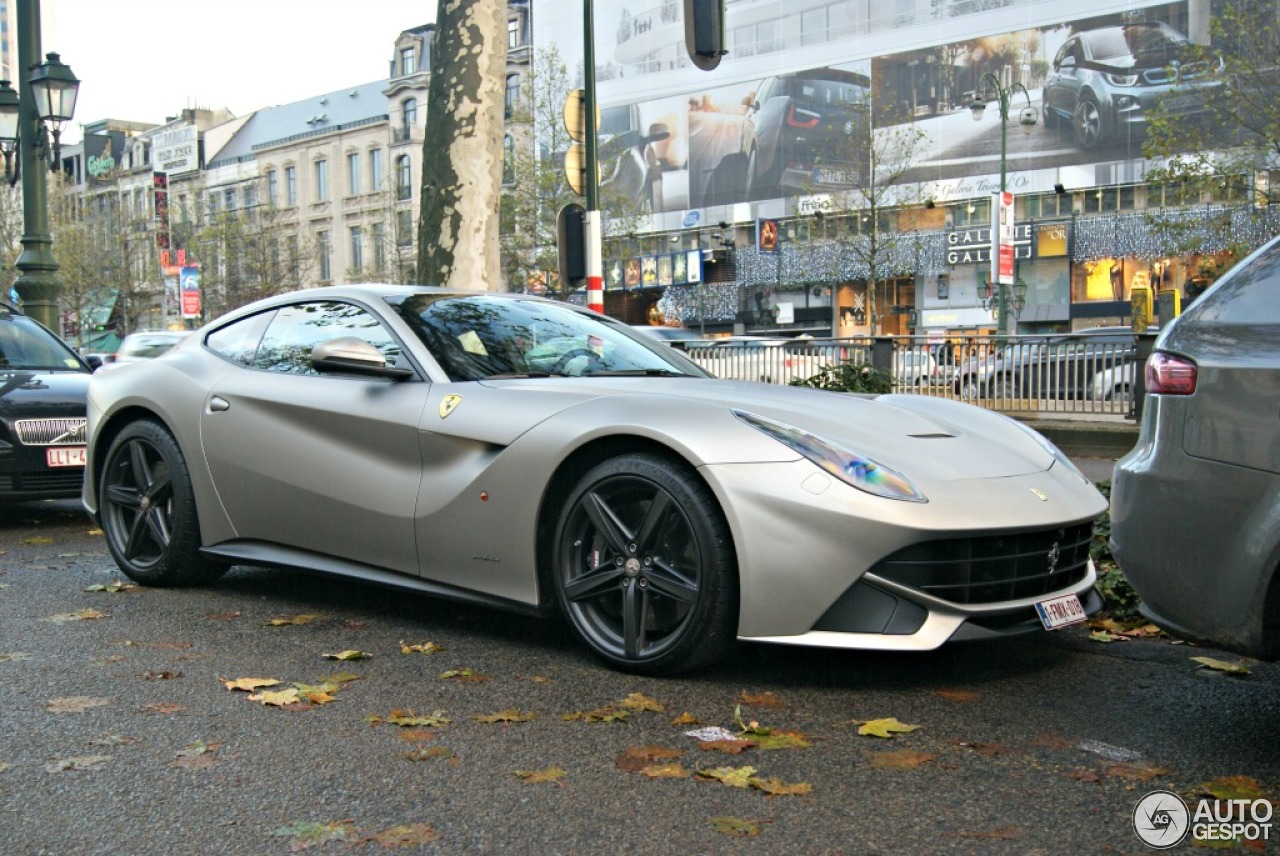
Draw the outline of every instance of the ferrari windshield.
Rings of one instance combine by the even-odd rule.
[[[421,293],[390,301],[452,381],[472,381],[503,377],[557,376],[680,375],[705,377],[704,372],[665,344],[646,341],[620,323],[590,315],[568,305],[540,299],[492,295]]]

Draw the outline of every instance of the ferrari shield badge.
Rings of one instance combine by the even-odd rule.
[[[439,416],[443,419],[449,416],[461,402],[463,396],[456,394],[449,394],[442,399],[439,408]]]

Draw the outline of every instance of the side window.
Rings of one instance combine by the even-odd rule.
[[[1188,309],[1188,313],[1196,313],[1201,321],[1231,324],[1274,324],[1280,322],[1280,243],[1276,243],[1253,259],[1248,265],[1234,270]]]
[[[252,363],[264,330],[273,316],[274,312],[264,312],[237,321],[212,332],[205,339],[206,346],[215,353],[241,366],[248,366]]]
[[[294,305],[282,308],[275,314],[258,350],[253,366],[267,371],[296,374],[318,374],[311,366],[310,355],[313,347],[325,341],[345,336],[355,336],[375,346],[394,364],[400,353],[400,345],[374,316],[358,306],[334,301],[325,301]]]

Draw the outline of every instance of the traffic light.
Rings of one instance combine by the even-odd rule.
[[[568,203],[560,209],[557,219],[557,241],[559,274],[562,287],[567,290],[574,287],[587,276],[585,230],[585,209],[577,203]]]
[[[566,131],[573,142],[565,153],[564,170],[566,181],[571,190],[578,195],[586,195],[586,178],[588,166],[584,142],[586,138],[587,129],[586,112],[586,94],[584,89],[575,89],[568,94],[563,109],[563,118]],[[598,128],[599,117],[597,109],[596,123]]]
[[[684,14],[686,45],[691,61],[699,68],[706,71],[714,70],[720,62],[721,57],[725,54],[724,0],[684,0]]]

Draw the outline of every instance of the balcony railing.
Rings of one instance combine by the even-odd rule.
[[[824,367],[848,363],[870,365],[892,377],[894,391],[961,400],[1004,412],[1038,414],[1090,414],[1130,420],[1140,416],[1144,362],[1155,336],[1106,331],[1096,333],[1010,336],[999,339],[989,336],[934,338],[905,336],[837,339],[715,339],[684,342],[686,352],[702,366],[721,378],[787,384],[813,376]]]

